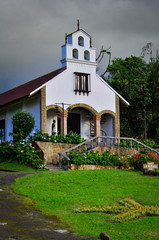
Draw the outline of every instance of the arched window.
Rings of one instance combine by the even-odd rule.
[[[73,49],[73,54],[72,52],[73,58],[78,59],[78,50],[77,49]]]
[[[89,51],[85,50],[87,51],[84,51],[84,59],[86,60],[90,60],[90,55]]]
[[[78,45],[80,46],[84,46],[84,39],[81,35],[78,39]]]

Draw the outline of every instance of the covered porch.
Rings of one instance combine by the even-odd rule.
[[[78,104],[71,105],[65,109],[60,106],[56,105],[51,105],[46,107],[46,115],[45,113],[46,119],[46,131],[42,132],[46,132],[50,135],[55,134],[60,134],[60,133],[65,135],[69,133],[75,133],[80,134],[82,138],[86,139],[90,139],[91,137],[98,136],[107,136],[118,137],[120,136],[119,125],[119,118],[118,114],[108,110],[104,110],[104,111],[98,113],[95,109],[90,106],[86,104],[80,104],[82,103]]]

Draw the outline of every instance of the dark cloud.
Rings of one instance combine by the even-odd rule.
[[[78,0],[18,0],[0,0],[0,88],[0,92],[2,92],[32,79],[60,67],[61,51],[61,46],[64,42],[64,36],[65,32],[69,33],[75,30],[77,19],[80,19],[81,28],[88,32],[92,36],[94,45],[98,53],[102,45],[106,48],[111,45],[112,57],[124,57],[132,55],[140,56],[142,47],[148,42],[154,42],[154,48],[159,48],[159,25],[158,27],[159,17],[158,13],[159,5],[159,1],[157,0]]]

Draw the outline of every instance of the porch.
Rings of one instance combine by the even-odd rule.
[[[46,132],[50,135],[54,134],[60,134],[60,133],[65,135],[68,133],[75,133],[80,134],[82,138],[87,139],[89,139],[96,136],[106,136],[119,137],[120,135],[119,122],[119,118],[118,114],[113,112],[109,110],[105,110],[101,112],[98,112],[90,106],[85,104],[75,104],[70,106],[65,109],[60,106],[56,105],[51,105],[47,107],[46,108],[46,113],[45,115],[46,121],[44,121],[46,124],[45,128],[46,130],[44,132],[44,127],[42,133]]]

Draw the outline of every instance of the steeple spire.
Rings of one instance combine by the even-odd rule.
[[[80,28],[79,18],[77,21],[77,30],[81,29]]]

